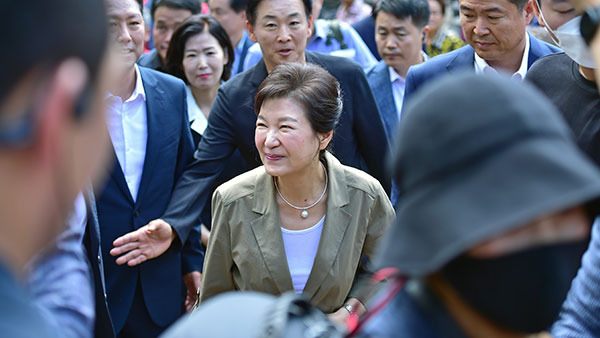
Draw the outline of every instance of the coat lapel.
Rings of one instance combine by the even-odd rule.
[[[451,59],[446,68],[449,72],[460,71],[466,68],[470,69],[474,72],[474,61],[475,63],[474,54],[474,50],[471,46],[467,45],[467,46],[461,48],[457,50],[455,57]]]
[[[374,95],[380,111],[384,125],[388,134],[388,138],[392,137],[398,123],[398,115],[393,97],[392,86],[388,68],[384,61],[380,61],[373,70],[373,76],[372,78],[373,84],[372,88],[374,93],[378,95]]]
[[[111,177],[122,192],[125,197],[133,204],[133,199],[130,191],[124,176],[123,170],[117,157],[114,148],[111,143],[112,154],[113,158],[114,165],[113,163],[113,168],[111,172]],[[99,193],[103,192],[100,189],[98,192]]]
[[[136,204],[143,200],[144,193],[145,193],[152,177],[152,172],[159,156],[156,156],[161,144],[166,138],[164,134],[168,134],[167,130],[170,123],[165,118],[165,113],[170,111],[165,105],[163,98],[166,94],[159,85],[154,77],[149,75],[146,71],[140,68],[140,74],[142,74],[144,90],[146,98],[147,134],[147,139],[146,150],[142,174],[140,181],[138,193],[136,199]]]
[[[349,209],[348,211],[349,201],[348,190],[343,168],[338,160],[327,152],[326,158],[330,180],[327,204],[327,213],[315,259],[313,266],[305,287],[303,294],[307,299],[311,300],[320,288],[336,260],[339,250],[352,217]]]
[[[257,242],[266,266],[280,293],[294,289],[285,252],[278,211],[274,194],[273,186],[271,176],[265,173],[257,175],[256,187],[253,210],[257,217],[250,222],[252,230]]]

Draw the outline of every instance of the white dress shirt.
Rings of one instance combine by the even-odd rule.
[[[392,67],[388,66],[390,76],[390,80],[392,84],[392,91],[395,105],[397,113],[398,120],[400,120],[401,116],[404,95],[406,82],[406,79],[400,76]],[[427,61],[429,59],[428,55],[424,52],[422,52],[423,62]]]
[[[147,122],[146,97],[139,69],[135,64],[136,85],[133,93],[124,103],[121,98],[110,93],[106,96],[107,108],[107,125],[111,140],[118,160],[128,186],[129,190],[134,201],[136,200],[143,169],[145,158],[147,142]]]
[[[191,123],[191,129],[195,131],[199,134],[202,135],[207,126],[207,118],[201,110],[194,98],[190,87],[186,85],[186,97],[188,113],[189,122]]]
[[[392,89],[393,97],[396,109],[398,119],[400,121],[403,102],[404,94],[405,89],[406,79],[400,76],[392,67],[388,67],[390,76],[390,80],[392,84]]]
[[[511,75],[512,79],[523,81],[525,77],[527,72],[528,61],[528,57],[530,46],[529,35],[525,33],[526,43],[520,67],[516,72]],[[475,60],[474,64],[475,70],[477,74],[487,73],[492,74],[496,74],[499,72],[489,65],[485,60],[478,56],[478,55],[475,51],[474,54]]]

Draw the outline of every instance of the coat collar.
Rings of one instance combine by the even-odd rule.
[[[306,284],[303,294],[309,301],[316,294],[334,264],[348,225],[352,217],[349,208],[348,184],[346,180],[344,168],[338,160],[329,153],[325,153],[325,163],[329,177],[329,181],[326,216],[313,267]],[[255,183],[255,194],[253,210],[257,216],[251,222],[251,227],[256,239],[271,277],[275,282],[280,292],[294,290],[288,264],[285,255],[285,251],[272,177],[262,170],[257,176]]]

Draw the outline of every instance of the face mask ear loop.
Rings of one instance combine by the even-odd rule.
[[[549,27],[549,26],[546,20],[545,20],[539,0],[533,0],[536,2],[539,12],[540,17],[544,23],[544,27],[549,34],[551,38],[556,44],[560,46],[560,42],[553,29]]]

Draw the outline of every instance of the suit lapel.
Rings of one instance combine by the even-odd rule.
[[[244,42],[242,47],[242,51],[240,57],[238,69],[238,73],[239,73],[243,72],[245,59],[248,50],[252,44],[252,42],[248,36],[247,33],[244,33],[243,40],[244,38]]]
[[[451,59],[446,68],[449,72],[460,71],[466,68],[470,69],[474,72],[474,61],[475,63],[474,54],[474,50],[471,46],[467,45],[467,46],[460,48],[457,52],[455,57]]]
[[[315,259],[313,266],[305,287],[303,294],[307,299],[311,300],[320,288],[336,260],[339,250],[352,217],[350,211],[346,209],[349,207],[349,200],[347,184],[345,178],[345,174],[341,165],[333,156],[327,153],[326,157],[328,166],[328,174],[330,178],[327,206],[327,213]]]
[[[155,156],[166,137],[161,137],[161,131],[168,131],[169,122],[165,118],[165,112],[171,111],[166,106],[163,98],[165,93],[151,74],[147,73],[144,69],[140,68],[140,73],[142,76],[144,89],[146,97],[147,136],[146,150],[142,174],[140,181],[138,193],[136,199],[136,204],[143,200],[144,193],[145,193],[152,177],[152,172],[159,156]]]
[[[253,233],[257,242],[266,266],[280,293],[294,289],[285,253],[278,211],[275,198],[271,198],[274,194],[273,185],[271,180],[271,176],[265,172],[257,176],[253,211],[256,213],[257,217],[250,222]]]
[[[111,144],[112,153],[113,159],[114,165],[113,163],[113,168],[111,172],[111,177],[127,199],[133,204],[133,199],[130,191],[124,176],[124,172],[116,155],[113,144]],[[99,190],[98,193],[102,193]]]
[[[539,58],[547,54],[548,53],[552,53],[555,51],[550,50],[543,45],[543,43],[528,33],[530,42],[530,47],[528,55],[528,64],[527,69],[529,69],[534,62]],[[547,52],[543,49],[548,49]]]
[[[397,112],[395,103],[393,99],[392,85],[391,82],[388,68],[384,61],[382,61],[373,68],[373,92],[378,94],[374,96],[380,108],[380,112],[389,138],[391,138],[398,123]]]

